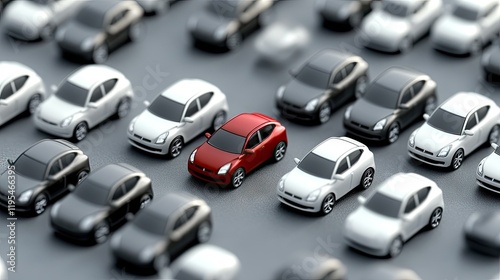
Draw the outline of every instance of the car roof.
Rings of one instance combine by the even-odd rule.
[[[351,149],[358,147],[358,145],[356,145],[352,142],[346,141],[345,139],[338,137],[331,137],[318,144],[311,152],[331,161],[337,162],[341,156]]]
[[[184,79],[175,83],[162,92],[161,95],[174,101],[181,104],[187,104],[188,101],[199,94],[200,94],[216,90],[215,89],[215,86],[205,81],[198,79]]]
[[[225,130],[234,134],[246,137],[257,127],[261,125],[269,122],[270,120],[265,118],[259,114],[249,113],[243,113],[234,117],[225,123],[221,128]]]
[[[333,70],[340,64],[344,62],[347,58],[352,56],[351,54],[339,52],[332,49],[327,49],[319,52],[312,56],[307,63],[307,65],[323,72],[329,73]]]
[[[58,141],[49,139],[45,139],[36,143],[25,151],[24,154],[37,161],[48,164],[52,159],[65,152],[69,150],[73,150],[73,147],[67,145],[62,141]]]
[[[67,79],[71,83],[85,89],[90,89],[96,84],[101,83],[107,80],[115,78],[122,78],[123,76],[120,72],[108,66],[104,65],[88,65],[80,68],[71,74]]]
[[[176,212],[180,208],[189,203],[193,201],[198,198],[185,193],[168,193],[160,198],[156,198],[148,207],[143,210],[151,213],[157,216],[163,217],[167,217]]]
[[[451,113],[462,117],[466,117],[471,111],[479,106],[483,106],[494,102],[492,100],[480,94],[472,92],[458,92],[446,100],[440,107],[442,109]]]
[[[391,67],[386,70],[382,73],[376,78],[375,83],[376,83],[384,87],[398,92],[402,90],[406,85],[422,74],[418,72],[406,68],[398,67]]]
[[[424,187],[431,186],[436,186],[436,184],[431,180],[421,175],[414,173],[397,173],[384,181],[380,186],[377,191],[385,195],[398,200],[402,201],[408,196],[413,194]]]
[[[208,244],[202,244],[197,246],[196,246],[183,254],[173,265],[175,268],[189,271],[201,277],[215,273],[222,269],[239,269],[239,261],[234,254],[224,249],[214,245]]]
[[[34,72],[32,69],[20,63],[11,61],[0,61],[0,85],[4,83],[4,82],[17,77],[28,74],[28,75],[32,75]]]
[[[117,164],[110,164],[103,167],[97,170],[92,172],[91,175],[85,180],[89,180],[104,188],[108,189],[112,188],[115,184],[126,176],[137,171],[133,166],[131,170],[130,165],[126,164],[119,163]]]
[[[495,3],[498,3],[498,0],[456,0],[455,5],[460,6],[471,8],[475,10],[483,10],[489,7]]]

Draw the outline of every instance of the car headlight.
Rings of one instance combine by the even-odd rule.
[[[319,100],[317,99],[312,99],[314,100],[309,101],[306,106],[305,109],[307,111],[311,111],[315,110],[315,109],[318,104]]]
[[[137,119],[137,117],[135,117],[130,123],[128,129],[130,133],[131,131],[131,134],[134,130],[135,123]]]
[[[278,189],[280,192],[284,192],[284,188],[285,176],[283,176],[278,183]]]
[[[72,116],[65,118],[60,124],[61,127],[65,127],[69,126],[73,118],[73,116]]]
[[[58,214],[59,210],[61,206],[61,203],[57,203],[52,206],[51,211],[50,213],[51,217],[56,217]]]
[[[484,170],[484,165],[485,159],[483,159],[479,164],[477,168],[477,173],[479,176],[483,176],[484,172],[483,174]]]
[[[144,248],[139,255],[139,259],[143,262],[145,263],[149,262],[153,260],[155,256],[155,247],[153,246],[149,246],[145,248]]]
[[[33,190],[28,190],[24,192],[19,196],[18,201],[22,203],[25,203],[29,201],[33,193]]]
[[[306,201],[311,202],[313,202],[317,200],[321,192],[321,190],[319,189],[315,191],[314,191],[307,196]]]
[[[220,175],[225,175],[228,171],[231,166],[231,163],[228,163],[226,164],[219,169],[217,174]]]
[[[117,234],[115,235],[111,238],[110,243],[111,248],[116,249],[120,247],[120,244],[122,239],[122,235],[121,234]]]
[[[85,39],[82,43],[80,47],[81,47],[81,50],[86,51],[90,51],[94,46],[94,38],[89,38]]]
[[[349,106],[346,110],[344,114],[344,118],[347,120],[350,119],[351,113],[353,108],[352,104],[351,106]]]
[[[189,30],[192,30],[196,29],[198,23],[198,19],[195,17],[190,17],[188,21],[187,26]]]
[[[410,136],[408,141],[408,145],[413,148],[415,145],[415,139],[416,133],[417,131],[415,130]]]
[[[157,144],[161,144],[165,143],[165,141],[168,136],[168,132],[164,132],[166,133],[161,134],[157,139],[155,143]]]
[[[386,124],[387,120],[388,119],[383,119],[379,121],[375,124],[375,125],[373,129],[375,131],[382,130]]]
[[[444,157],[448,156],[449,152],[451,149],[452,145],[448,145],[444,147],[443,147],[439,152],[437,156],[440,157]]]
[[[215,39],[218,40],[223,40],[227,35],[227,27],[225,25],[217,28],[214,34]]]
[[[82,230],[86,231],[90,231],[93,227],[95,224],[95,217],[91,216],[87,216],[89,217],[85,217],[79,224],[79,228]]]
[[[277,89],[277,93],[276,96],[278,100],[282,99],[286,88],[283,84],[282,86],[280,86],[278,90]]]
[[[194,161],[197,150],[196,148],[191,154],[189,158],[189,159],[191,163],[194,163]]]

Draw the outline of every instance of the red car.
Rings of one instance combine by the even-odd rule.
[[[193,151],[190,156],[188,162],[188,170],[191,175],[202,180],[222,185],[229,185],[235,188],[241,186],[246,175],[260,165],[271,159],[275,162],[282,160],[286,153],[287,141],[286,129],[276,120],[263,114],[255,113],[244,113],[234,117],[226,123],[212,135],[206,134],[208,140]]]

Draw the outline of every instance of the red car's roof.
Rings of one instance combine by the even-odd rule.
[[[256,113],[243,113],[234,117],[225,123],[222,127],[225,130],[238,135],[246,137],[249,134],[257,127],[263,124],[267,123],[271,121],[277,121],[272,118],[262,114]]]

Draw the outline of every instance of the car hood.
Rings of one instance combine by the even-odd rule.
[[[174,128],[179,126],[181,123],[171,121],[158,117],[147,110],[145,110],[138,116],[135,122],[134,127],[134,134],[138,134],[142,137],[149,139],[155,139],[161,134]]]
[[[84,107],[77,106],[67,102],[53,95],[50,97],[39,106],[40,107],[39,116],[44,119],[50,122],[58,124],[66,118],[74,115],[81,112],[85,111]]]
[[[194,30],[195,32],[199,32],[203,33],[207,35],[214,35],[214,34],[218,28],[222,28],[225,26],[231,25],[232,20],[224,17],[215,15],[207,12],[203,12],[196,15],[192,17],[196,19],[196,24]]]
[[[299,82],[298,80],[292,79],[286,86],[282,99],[286,102],[297,106],[304,107],[306,106],[308,102],[315,98],[320,97],[324,93],[325,89],[318,88],[310,86],[306,84]]]
[[[120,255],[123,255],[126,259],[130,259],[134,260],[138,263],[141,263],[140,256],[141,252],[149,248],[154,247],[161,246],[165,248],[167,244],[166,243],[165,237],[153,234],[149,232],[143,230],[139,228],[133,224],[129,224],[119,232],[118,232],[116,237],[121,239],[118,246],[113,250]]]
[[[468,21],[452,16],[444,16],[437,21],[434,26],[431,32],[433,39],[440,41],[446,41],[451,44],[455,42],[464,42],[471,41],[477,38],[481,31],[479,27],[476,22]]]
[[[81,46],[86,39],[91,38],[97,38],[100,34],[100,30],[96,29],[80,24],[75,21],[69,21],[63,28],[62,32],[64,32],[64,36],[62,36],[62,42],[71,43],[69,44]]]
[[[415,136],[415,146],[430,152],[435,153],[439,152],[439,150],[457,140],[458,140],[459,136],[441,131],[432,127],[428,123],[424,123],[418,130]]]
[[[312,192],[322,187],[331,182],[331,180],[320,178],[309,174],[303,171],[296,166],[286,177],[284,183],[284,190],[296,196],[298,196],[304,199]]]
[[[369,102],[362,98],[356,101],[353,106],[350,116],[350,120],[366,126],[371,127],[375,125],[379,121],[393,114],[395,109],[384,108]]]
[[[408,19],[400,17],[389,15],[387,13],[380,11],[376,11],[369,14],[363,22],[363,29],[365,33],[373,37],[381,37],[387,39],[401,39],[407,35],[408,35],[412,27]]]
[[[59,209],[55,218],[54,216],[53,218],[55,222],[66,226],[75,229],[77,229],[82,220],[87,217],[94,216],[106,210],[107,206],[98,205],[91,203],[80,198],[73,194],[71,194],[62,199],[60,203]]]
[[[363,206],[361,206],[347,217],[345,222],[345,226],[348,233],[358,237],[369,239],[378,238],[391,239],[400,231],[400,222],[397,218],[392,218],[376,213],[375,213]]]
[[[195,164],[200,165],[203,167],[207,167],[213,171],[213,172],[217,172],[219,168],[226,164],[231,162],[238,158],[241,154],[235,154],[227,152],[220,150],[205,142],[198,148],[195,157]]]
[[[500,167],[500,156],[495,153],[493,153],[486,157],[483,167],[483,170],[484,174],[495,179],[500,180],[499,165]],[[500,227],[498,230],[499,234],[500,232]]]
[[[41,182],[21,175],[22,174],[16,173],[15,178],[15,194],[18,196],[23,192],[36,187],[41,184]],[[0,193],[7,194],[8,194],[9,188],[8,177],[10,176],[7,171],[4,171],[0,176]]]
[[[53,15],[49,8],[44,5],[42,5],[29,1],[14,1],[6,8],[3,16],[6,21],[20,22],[25,24],[29,24],[40,27],[45,26]]]

